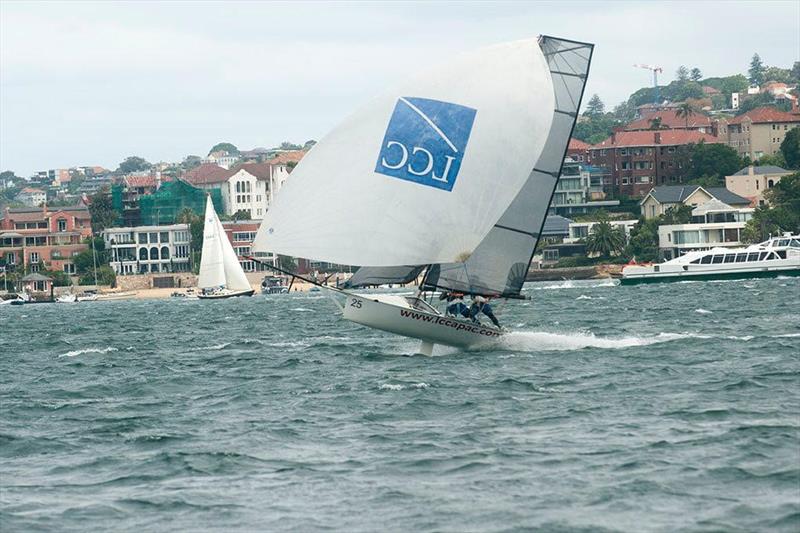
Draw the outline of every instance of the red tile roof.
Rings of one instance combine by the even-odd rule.
[[[230,171],[211,163],[205,163],[186,173],[184,179],[192,185],[199,185],[225,182],[232,174]]]
[[[124,182],[126,186],[131,187],[137,188],[142,187],[155,187],[156,181],[154,176],[128,176],[124,178]]]
[[[282,152],[278,154],[273,158],[268,160],[267,163],[274,164],[285,164],[289,162],[299,162],[307,152],[300,150],[292,151]]]
[[[232,169],[230,174],[231,176],[242,169],[258,179],[263,180],[268,180],[271,175],[271,169],[272,165],[270,161],[266,163],[249,163],[238,165]]]
[[[673,110],[662,110],[650,114],[643,118],[634,121],[624,126],[624,131],[630,131],[651,130],[651,121],[656,118],[661,118],[661,124],[662,128],[671,129],[686,129],[686,118],[677,115],[677,111]],[[710,128],[711,124],[709,117],[701,113],[697,112],[688,118],[688,129],[697,129],[703,127]]]
[[[570,138],[568,146],[568,151],[587,150],[591,147],[591,145],[580,140],[572,138]]]
[[[29,187],[25,187],[19,192],[22,193],[29,193],[27,194],[36,193],[44,193],[44,191],[40,189]]]
[[[760,123],[793,122],[800,122],[800,115],[790,113],[782,111],[770,106],[767,106],[754,109],[732,119],[729,124],[739,124],[747,119],[756,124]]]
[[[591,147],[593,150],[611,147],[647,146],[666,145],[684,145],[692,143],[698,143],[702,141],[706,143],[719,143],[721,142],[717,137],[694,130],[661,130],[659,131],[625,131],[617,132],[613,135],[602,142]],[[660,136],[660,142],[656,142],[656,135]]]

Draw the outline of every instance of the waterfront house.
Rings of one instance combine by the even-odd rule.
[[[0,261],[14,269],[32,272],[43,270],[59,270],[71,274],[75,274],[74,256],[89,247],[83,242],[92,234],[90,213],[84,204],[79,206],[51,208],[45,206],[36,208],[6,208],[0,221]]]
[[[33,273],[25,276],[20,281],[21,290],[29,294],[50,297],[52,294],[52,278],[43,275],[38,273]]]
[[[570,234],[562,241],[566,244],[573,244],[581,241],[585,241],[593,231],[593,228],[599,223],[596,221],[588,222],[570,222],[568,230]],[[613,229],[620,228],[624,231],[626,242],[630,235],[632,228],[638,223],[637,219],[629,220],[607,220]]]
[[[776,166],[751,166],[742,169],[730,176],[725,176],[725,184],[727,189],[742,197],[748,198],[753,206],[765,205],[766,201],[763,196],[764,192],[771,188],[780,181],[781,177],[791,174],[791,172]]]
[[[624,131],[642,131],[653,130],[654,121],[660,125],[660,129],[669,130],[694,130],[703,133],[714,134],[714,129],[713,124],[710,118],[703,113],[697,112],[688,117],[679,116],[677,108],[676,109],[660,110],[626,124],[623,128]]]
[[[106,248],[110,250],[109,263],[117,275],[176,272],[186,272],[191,270],[190,255],[190,233],[188,224],[172,224],[174,225],[122,227],[108,228],[102,232]]]
[[[713,198],[692,210],[692,220],[690,224],[663,225],[658,228],[660,255],[667,260],[677,257],[689,251],[705,250],[717,247],[735,247],[742,246],[741,233],[747,223],[752,217],[754,209],[749,207],[735,208],[715,198]]]
[[[715,188],[705,188],[698,185],[676,185],[672,186],[661,186],[652,188],[640,203],[641,215],[648,220],[664,214],[669,210],[680,205],[689,205],[696,207],[712,199],[717,199],[731,206],[742,207],[748,207],[751,203],[749,199],[740,196],[723,187]]]
[[[570,138],[567,150],[567,156],[574,161],[581,163],[589,163],[589,150],[591,145],[578,139]]]
[[[605,208],[619,205],[619,200],[606,200],[603,185],[604,170],[599,168],[580,163],[567,156],[564,161],[559,179],[553,197],[550,208],[550,213],[567,216],[575,214],[587,213],[598,208]]]

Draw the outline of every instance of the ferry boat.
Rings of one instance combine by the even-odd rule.
[[[658,264],[633,264],[624,266],[620,283],[626,285],[642,283],[692,280],[735,279],[786,276],[800,276],[800,235],[785,234],[780,237],[774,237],[764,242],[743,248],[714,248],[709,250],[689,252],[677,258]]]

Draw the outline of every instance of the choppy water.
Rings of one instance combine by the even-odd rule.
[[[433,357],[401,357],[414,351],[418,343],[341,321],[321,294],[262,297],[223,301],[136,301],[0,307],[0,530],[181,530],[510,531],[528,528],[553,531],[800,531],[800,279],[780,279],[721,283],[687,283],[625,287],[576,282],[533,284],[525,290],[534,300],[507,303],[500,318],[517,332],[491,350],[471,352],[439,348]]]

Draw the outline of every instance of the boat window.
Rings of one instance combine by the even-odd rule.
[[[761,252],[759,256],[759,261],[764,261],[766,257],[769,254],[766,252]]]
[[[712,264],[719,264],[723,262],[723,257],[725,256],[719,255],[714,255],[712,259]]]
[[[701,260],[701,258],[697,258],[699,259],[696,259],[690,262],[692,264],[699,264]]]
[[[792,241],[791,239],[790,247],[795,247],[800,248],[800,240],[794,239]]]
[[[784,247],[789,245],[789,240],[787,239],[778,240],[776,246],[780,247]]]
[[[786,259],[786,250],[779,250],[775,252],[780,259]]]
[[[710,264],[711,262],[712,256],[708,255],[705,256],[701,258],[701,264]]]
[[[758,253],[749,253],[748,256],[748,261],[750,262],[757,261],[758,259]]]
[[[736,261],[737,263],[742,262],[746,262],[747,258],[747,253],[738,253],[740,254],[736,254]]]
[[[724,263],[733,263],[735,260],[735,254],[726,254],[724,257]]]

